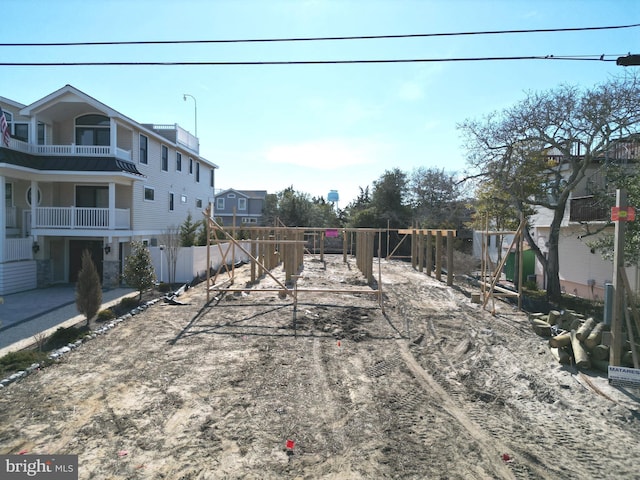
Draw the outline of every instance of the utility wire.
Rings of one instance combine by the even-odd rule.
[[[461,32],[410,34],[386,35],[315,37],[272,38],[260,39],[227,39],[205,40],[123,41],[67,42],[11,43],[0,43],[0,47],[52,47],[75,46],[154,45],[179,44],[203,44],[228,43],[288,42],[325,41],[360,40],[385,39],[418,38],[460,36],[512,34],[533,33],[548,33],[623,29],[639,27],[639,24],[610,26],[540,29],[504,30]]]
[[[50,66],[62,67],[69,66],[249,66],[272,65],[311,65],[334,64],[373,64],[398,63],[455,62],[496,61],[530,60],[587,61],[615,62],[617,60],[603,58],[610,55],[584,56],[562,56],[546,55],[544,56],[485,57],[447,58],[399,59],[338,60],[304,60],[282,61],[195,61],[135,62],[116,61],[112,62],[0,62],[0,66],[31,66],[35,67]]]

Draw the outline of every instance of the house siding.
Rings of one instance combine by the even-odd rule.
[[[0,292],[5,295],[33,289],[37,288],[37,266],[34,260],[18,262],[0,263]]]

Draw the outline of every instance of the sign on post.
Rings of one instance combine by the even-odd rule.
[[[626,206],[628,207],[611,207],[611,221],[622,221],[620,222],[629,221],[635,221],[635,211],[634,207]]]

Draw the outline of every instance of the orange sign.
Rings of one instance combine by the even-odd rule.
[[[635,221],[635,209],[632,207],[612,207],[611,212],[611,221]]]

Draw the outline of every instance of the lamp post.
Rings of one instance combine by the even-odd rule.
[[[189,97],[193,99],[194,103],[194,109],[195,127],[195,136],[198,137],[197,128],[197,104],[196,99],[193,95],[187,94],[183,94],[183,100],[187,102],[187,97]]]

